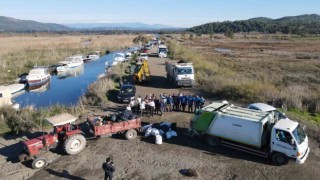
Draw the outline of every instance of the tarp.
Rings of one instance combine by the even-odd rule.
[[[57,126],[62,125],[76,121],[78,118],[68,113],[61,113],[63,114],[54,115],[56,116],[49,117],[45,119],[47,121],[54,126]]]

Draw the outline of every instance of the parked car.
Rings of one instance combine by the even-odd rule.
[[[133,98],[134,98],[136,93],[136,89],[134,85],[130,84],[124,84],[126,85],[122,85],[119,91],[117,98],[119,102],[128,102]]]
[[[145,46],[145,49],[150,50],[152,49],[152,46],[148,44],[148,45]]]
[[[142,60],[148,60],[148,55],[145,53],[141,53],[139,54],[138,55],[138,56],[136,60],[137,62],[141,61],[142,63]]]
[[[255,110],[257,110],[265,112],[272,112],[272,116],[273,115],[275,119],[279,120],[282,119],[290,119],[285,116],[285,113],[281,112],[274,107],[264,103],[252,103],[254,104],[250,104],[247,108]]]

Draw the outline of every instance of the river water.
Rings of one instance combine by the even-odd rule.
[[[32,106],[35,107],[46,107],[58,104],[68,106],[73,105],[77,103],[79,98],[87,91],[89,85],[98,79],[98,75],[105,73],[105,62],[108,61],[110,65],[112,63],[115,53],[122,52],[126,52],[125,50],[113,52],[107,55],[101,56],[100,59],[91,61],[80,66],[75,68],[72,68],[69,73],[54,75],[51,76],[51,80],[47,83],[39,87],[34,87],[34,88],[22,91],[17,97],[13,98],[13,102],[20,104],[20,107]]]

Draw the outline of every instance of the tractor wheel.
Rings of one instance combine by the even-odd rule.
[[[70,155],[80,153],[78,152],[82,151],[86,144],[86,140],[84,136],[80,134],[76,134],[76,135],[71,136],[66,139],[64,143],[64,149],[66,153]]]
[[[133,130],[129,130],[125,133],[125,137],[127,140],[131,140],[136,138],[137,136],[137,131],[132,129]]]
[[[214,137],[212,137],[210,136],[206,138],[206,140],[207,144],[211,147],[216,147],[220,145],[220,139],[217,137],[212,136]]]
[[[40,169],[46,166],[47,166],[48,163],[46,158],[40,157],[37,158],[32,161],[32,168],[35,169]]]
[[[279,166],[287,164],[289,160],[288,159],[288,158],[285,154],[281,153],[277,153],[277,152],[273,154],[271,158],[272,158],[272,162],[276,165]]]

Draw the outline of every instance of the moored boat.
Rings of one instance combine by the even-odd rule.
[[[27,77],[26,78],[29,86],[32,86],[42,84],[49,81],[51,76],[48,72],[47,68],[45,67],[36,67],[32,69],[31,69]]]

